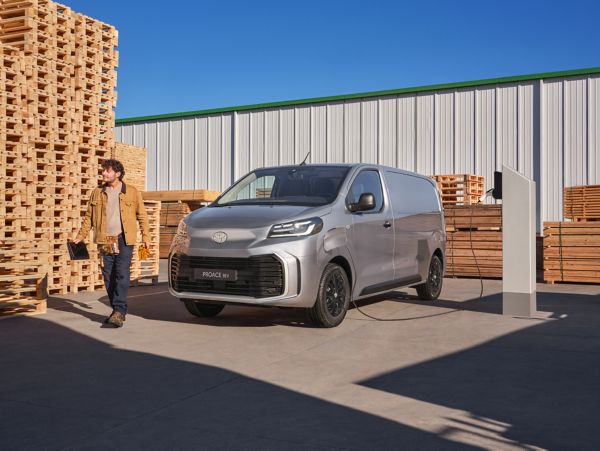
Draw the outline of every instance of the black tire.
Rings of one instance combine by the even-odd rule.
[[[200,317],[213,317],[219,314],[224,308],[224,304],[214,304],[204,303],[196,301],[190,300],[184,300],[184,303],[188,311],[193,315]]]
[[[351,290],[347,275],[339,265],[330,263],[326,266],[319,283],[319,288],[315,304],[308,312],[309,318],[320,326],[328,328],[337,326],[342,322],[346,315],[350,303]]]
[[[438,255],[433,255],[429,266],[428,277],[425,283],[416,286],[417,293],[420,299],[427,300],[434,300],[438,298],[442,290],[443,278],[443,265],[442,261]]]

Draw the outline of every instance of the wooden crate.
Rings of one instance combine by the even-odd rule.
[[[464,206],[446,206],[444,210],[446,225],[447,240],[446,247],[446,276],[453,277],[474,277],[501,278],[503,265],[502,252],[502,210],[500,205],[487,205],[479,204]]]
[[[565,187],[563,195],[563,211],[565,219],[570,219],[574,221],[600,221],[600,185],[587,185],[583,186]]]
[[[36,246],[30,242],[20,242],[12,244],[0,244],[0,317],[16,315],[34,315],[46,312],[47,287],[48,248],[43,242]]]
[[[0,209],[5,215],[1,229],[0,241],[12,245],[19,242],[48,243],[47,274],[49,292],[54,294],[98,288],[99,272],[96,264],[69,262],[65,246],[66,240],[73,237],[80,225],[91,190],[98,184],[101,160],[110,156],[114,146],[113,133],[116,101],[117,33],[114,27],[74,12],[68,7],[46,0],[11,1],[1,0],[0,5],[3,14],[0,20],[0,118],[0,179],[5,181]]]
[[[600,283],[600,222],[544,222],[543,254],[544,258],[544,281],[549,283],[562,282],[577,282]]]
[[[146,149],[144,148],[121,143],[116,143],[112,157],[120,161],[124,164],[126,172],[125,182],[135,187],[141,191],[145,191],[146,163]]]
[[[448,205],[467,205],[479,203],[479,199],[484,193],[484,177],[470,174],[443,174],[441,175],[435,175],[431,176],[437,183],[440,194],[444,207]]]
[[[139,261],[139,247],[142,241],[141,231],[138,231],[137,241],[134,247],[133,257],[130,270],[131,274],[131,284],[136,285],[142,280],[150,279],[153,284],[158,283],[159,270],[160,236],[160,228],[161,202],[155,201],[144,201],[144,205],[148,216],[149,224],[150,240],[149,244],[150,256],[147,260]]]

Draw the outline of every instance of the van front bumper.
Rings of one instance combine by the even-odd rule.
[[[300,307],[305,308],[313,306],[317,297],[318,283],[322,270],[317,262],[316,245],[308,247],[314,248],[316,252],[306,252],[307,246],[313,239],[309,238],[305,240],[299,240],[290,246],[273,245],[246,249],[199,249],[189,248],[184,252],[172,253],[169,258],[169,292],[174,296],[181,299],[239,304],[286,307]],[[196,257],[211,261],[234,259],[233,267],[237,264],[242,264],[245,259],[252,261],[259,257],[271,256],[279,262],[282,272],[282,285],[276,284],[277,295],[269,295],[269,289],[262,291],[260,295],[237,294],[225,293],[225,291],[239,291],[238,288],[228,289],[224,288],[224,284],[217,284],[206,291],[201,291],[203,286],[214,284],[201,284],[195,283],[195,275],[193,266],[198,266]],[[241,281],[239,285],[243,286],[244,282],[251,284],[255,282],[254,275],[248,277],[248,272],[242,269],[237,272],[246,276],[248,281]],[[179,278],[183,272],[184,284]],[[257,290],[249,290],[255,294]]]

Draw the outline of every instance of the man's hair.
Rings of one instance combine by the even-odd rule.
[[[103,169],[105,169],[112,168],[114,172],[120,172],[121,174],[118,180],[122,180],[125,174],[125,170],[124,167],[120,161],[115,159],[108,159],[103,161],[101,165]]]

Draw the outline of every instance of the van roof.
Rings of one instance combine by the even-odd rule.
[[[422,177],[431,180],[428,176],[414,172],[393,167],[376,164],[366,163],[308,163],[302,166],[311,167],[346,167],[350,168],[369,167],[373,168],[374,167],[383,170],[389,170],[403,174]],[[272,166],[256,168],[255,170],[277,168],[296,168],[300,166],[299,164],[291,165]]]

